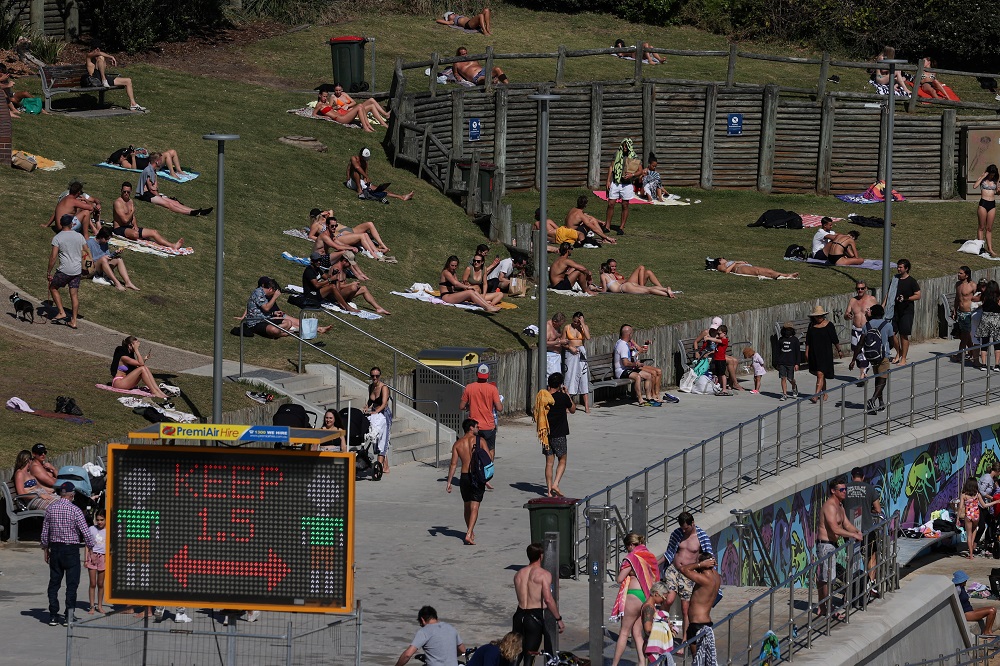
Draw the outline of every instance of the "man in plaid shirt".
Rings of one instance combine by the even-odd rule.
[[[44,553],[44,557],[50,568],[50,576],[48,591],[50,619],[49,626],[60,625],[58,594],[64,574],[66,579],[66,614],[61,623],[66,626],[76,605],[76,599],[81,570],[80,547],[80,536],[92,550],[95,545],[91,536],[83,513],[73,502],[76,490],[74,485],[67,481],[57,486],[56,490],[61,497],[46,509],[40,542]]]

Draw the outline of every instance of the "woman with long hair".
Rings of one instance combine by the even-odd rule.
[[[1000,183],[1000,172],[995,164],[990,164],[976,182],[974,188],[980,189],[981,197],[977,209],[978,226],[977,231],[977,240],[985,241],[984,249],[992,256],[997,256],[994,252],[992,246],[992,229],[996,213],[996,203],[995,199],[998,181]]]
[[[1000,285],[994,280],[990,280],[980,295],[972,297],[981,303],[981,317],[977,330],[977,336],[983,346],[992,344],[994,357],[993,370],[1000,373]],[[980,370],[986,370],[990,369],[988,347],[984,346],[980,351]]]
[[[40,484],[30,471],[29,466],[32,460],[32,453],[28,450],[21,450],[17,455],[14,468],[13,480],[17,499],[26,504],[28,509],[36,509],[43,510],[58,498],[52,490]]]
[[[589,377],[589,368],[585,343],[592,337],[582,312],[578,311],[573,314],[571,322],[563,328],[563,337],[567,338],[565,385],[567,394],[572,398],[579,395],[586,414],[590,414],[589,394],[590,390]]]
[[[342,420],[338,412],[333,409],[327,409],[323,418],[322,429],[327,430],[345,430]],[[345,437],[341,437],[319,447],[319,451],[331,451],[348,452],[348,448]]]
[[[381,381],[382,372],[380,368],[376,366],[371,368],[370,373],[371,382],[368,388],[369,398],[363,411],[369,417],[370,431],[378,434],[377,451],[377,460],[382,466],[384,474],[388,474],[388,456],[392,416],[389,387]]]
[[[463,284],[457,277],[457,271],[459,260],[457,256],[451,255],[447,260],[440,275],[439,284],[440,298],[450,304],[470,303],[478,306],[490,313],[500,312],[500,308],[493,303],[502,299],[502,293],[486,296],[481,295],[473,288]]]
[[[989,508],[997,504],[997,501],[985,503],[979,493],[977,481],[974,477],[969,477],[963,485],[960,497],[958,510],[960,519],[964,521],[968,550],[967,559],[973,559],[975,548],[975,538],[979,523],[981,509]]]
[[[660,579],[656,557],[646,548],[644,537],[635,533],[629,533],[623,539],[627,554],[623,560],[617,578],[620,588],[611,616],[621,620],[621,629],[615,650],[612,666],[618,665],[625,651],[630,636],[634,641],[638,655],[637,662],[638,666],[646,666],[643,630],[643,624],[639,621],[640,613],[650,594],[651,586]]]
[[[163,400],[167,400],[167,396],[158,386],[146,362],[151,357],[152,351],[143,356],[140,351],[139,340],[133,336],[127,336],[114,351],[113,360],[110,367],[112,375],[111,386],[117,389],[128,390],[138,388],[142,383],[152,395]]]
[[[658,295],[671,298],[677,297],[669,287],[663,287],[653,272],[641,265],[635,269],[628,278],[617,272],[617,263],[614,259],[610,259],[605,263],[601,265],[600,270],[602,290],[606,292],[647,295]],[[644,285],[647,280],[653,282],[652,286]]]
[[[329,98],[329,93],[326,91],[321,91],[318,96],[317,101],[313,109],[313,116],[330,119],[342,124],[350,124],[356,121],[361,124],[362,128],[367,132],[375,132],[367,118],[367,111],[358,106],[352,107],[346,110],[339,109]]]

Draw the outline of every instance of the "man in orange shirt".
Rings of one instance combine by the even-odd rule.
[[[479,435],[486,440],[491,458],[495,457],[496,432],[497,428],[494,411],[498,414],[502,411],[502,402],[496,385],[488,381],[490,370],[486,364],[481,364],[477,369],[477,381],[466,386],[462,395],[459,410],[468,410],[470,418],[476,420],[479,425]]]

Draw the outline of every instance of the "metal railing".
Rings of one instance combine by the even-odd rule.
[[[341,386],[341,369],[342,365],[359,374],[361,378],[367,377],[367,372],[308,341],[296,333],[286,331],[287,335],[299,341],[299,350],[298,371],[301,372],[302,366],[302,347],[305,345],[317,352],[334,360],[336,377],[336,403],[339,409],[341,402],[340,390]],[[414,406],[421,403],[434,405],[435,437],[435,467],[440,467],[440,430],[441,422],[439,401],[431,399],[418,399],[403,392],[386,383],[394,403],[397,396],[409,401]],[[239,328],[240,346],[240,376],[243,377],[244,328],[241,321]],[[299,313],[301,322],[301,316],[304,311],[314,311],[309,308],[302,308]],[[411,358],[403,352],[398,353]],[[316,310],[328,314],[325,310]],[[397,362],[394,356],[394,367]]]
[[[823,458],[825,454],[868,442],[871,437],[887,435],[900,428],[938,419],[941,414],[989,404],[998,398],[992,394],[1000,390],[1000,378],[992,372],[981,372],[958,363],[957,373],[942,370],[951,365],[948,353],[886,371],[885,409],[872,415],[865,406],[873,392],[872,376],[859,388],[855,379],[816,395],[818,405],[805,398],[786,404],[693,445],[578,501],[576,536],[573,546],[579,569],[584,570],[589,549],[585,517],[590,506],[616,506],[624,508],[623,524],[632,524],[631,501],[633,491],[645,490],[647,524],[645,532],[647,538],[667,530],[668,516],[684,511],[703,513],[749,488],[774,479],[783,472]],[[619,544],[604,544],[608,552],[616,552]],[[986,350],[986,344],[971,350]]]
[[[976,635],[976,644],[971,647],[962,649],[950,654],[941,654],[937,657],[917,662],[906,662],[905,666],[988,666],[1000,652],[1000,638],[993,636]]]
[[[832,552],[789,576],[784,583],[765,592],[713,624],[719,664],[753,664],[760,653],[764,633],[770,630],[777,636],[783,660],[794,661],[794,653],[812,647],[813,642],[827,635],[839,623],[851,623],[853,614],[866,609],[871,597],[883,596],[899,589],[899,576],[896,564],[899,511],[889,518],[881,521],[863,535],[875,545],[875,565],[870,569],[864,555],[864,541],[848,540]],[[831,565],[836,572],[836,579],[829,582],[826,596],[820,596],[816,580],[819,570]],[[684,649],[684,657],[675,657],[679,664],[694,663],[690,640],[683,643],[674,650]],[[816,613],[825,607],[827,611],[823,616]],[[762,618],[762,609],[766,609],[766,618]]]

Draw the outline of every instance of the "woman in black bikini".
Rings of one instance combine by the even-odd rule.
[[[977,211],[978,220],[977,239],[985,241],[985,250],[992,256],[997,256],[992,248],[992,228],[996,213],[996,204],[995,200],[997,184],[1000,179],[1000,172],[995,164],[990,164],[973,186],[981,190],[981,197]]]
[[[856,230],[852,230],[845,234],[837,234],[831,239],[827,243],[824,251],[826,255],[828,264],[844,266],[853,265],[859,265],[864,263],[864,259],[860,257],[857,249],[856,242],[861,233]]]
[[[381,382],[381,369],[376,366],[371,369],[370,374],[371,382],[368,388],[369,398],[363,412],[369,417],[370,431],[379,433],[377,448],[377,458],[382,467],[384,474],[388,474],[388,454],[392,416],[390,401],[389,389],[387,385]]]
[[[457,277],[457,269],[459,262],[458,256],[452,255],[447,260],[439,279],[440,298],[450,304],[470,303],[478,306],[490,313],[495,313],[501,310],[489,298],[498,301],[503,297],[502,293],[493,294],[486,297],[482,296],[472,287],[464,285]]]
[[[446,11],[441,19],[435,19],[436,23],[444,25],[452,25],[469,30],[477,30],[486,35],[491,35],[491,10],[485,7],[482,12],[474,17],[466,17],[451,11]]]

